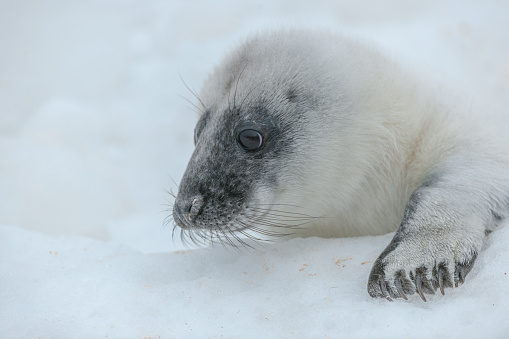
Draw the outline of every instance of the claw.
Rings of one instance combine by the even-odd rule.
[[[463,270],[460,270],[459,275],[459,279],[460,283],[462,283],[463,284],[465,280],[465,276],[467,275],[465,275]]]
[[[385,281],[382,279],[380,279],[379,282],[380,287],[382,292],[384,296],[387,300],[392,302],[393,301],[389,295],[389,294],[385,285]]]
[[[426,302],[426,299],[421,291],[422,287],[422,274],[417,272],[415,282],[417,291],[419,295],[424,302]]]
[[[471,270],[473,266],[474,265],[472,265],[465,267],[461,267],[459,270],[459,281],[463,284],[465,281],[467,275]]]
[[[463,284],[467,275],[471,270],[473,266],[473,262],[469,264],[458,264],[456,267],[454,277],[455,283],[455,287],[459,287],[458,286],[459,283]]]
[[[438,270],[438,282],[440,290],[443,296],[444,295],[445,295],[443,287],[443,271],[441,267],[439,267]]]
[[[395,280],[395,286],[398,292],[403,299],[408,300],[408,299],[404,293],[402,289],[402,285],[400,279],[398,278],[396,279]]]

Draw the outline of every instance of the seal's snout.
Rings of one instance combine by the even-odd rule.
[[[180,199],[176,199],[173,210],[173,217],[178,226],[184,228],[188,228],[192,227],[196,218],[200,211],[203,204],[203,200],[201,196],[196,196],[196,197]]]

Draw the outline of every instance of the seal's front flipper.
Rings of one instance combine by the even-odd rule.
[[[474,165],[470,162],[467,166],[457,166],[454,171],[446,171],[441,175],[435,175],[424,180],[422,185],[413,192],[407,204],[402,221],[392,241],[377,259],[371,271],[368,283],[368,292],[373,297],[381,297],[390,300],[397,298],[407,299],[407,295],[416,293],[426,302],[425,294],[434,294],[438,288],[443,295],[445,287],[456,287],[464,282],[467,275],[471,270],[482,247],[486,235],[490,233],[508,212],[508,202],[499,186],[489,184],[500,182],[486,177],[472,178]]]

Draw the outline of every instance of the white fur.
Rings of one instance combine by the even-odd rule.
[[[455,264],[473,259],[471,253],[478,253],[490,223],[491,210],[498,210],[502,216],[507,215],[509,191],[509,167],[508,138],[491,124],[488,109],[474,109],[460,97],[449,94],[440,87],[427,84],[376,51],[355,40],[334,34],[289,30],[255,35],[233,51],[211,75],[203,88],[202,99],[205,106],[215,112],[222,112],[232,105],[255,106],[262,100],[266,108],[291,127],[297,152],[285,155],[267,171],[277,171],[282,184],[277,188],[263,187],[263,200],[286,205],[288,210],[300,212],[320,218],[309,224],[299,234],[307,236],[315,235],[328,237],[374,235],[395,231],[402,222],[406,225],[398,231],[403,240],[379,259],[385,280],[393,288],[396,272],[404,271],[407,276],[421,266],[427,268],[430,280],[432,269],[441,263],[447,265],[450,275]],[[423,199],[415,195],[418,207],[410,220],[403,219],[407,202],[423,181],[434,176],[441,178],[438,187],[423,188]],[[289,86],[297,91],[297,102],[290,102],[284,95]],[[293,113],[297,109],[304,113],[298,120]]]

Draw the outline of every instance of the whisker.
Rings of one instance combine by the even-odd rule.
[[[187,246],[188,244],[187,240],[184,234],[184,229],[180,228],[180,237],[181,243]]]
[[[174,241],[175,237],[175,232],[178,226],[175,224],[174,225],[172,229],[172,238]]]
[[[173,178],[172,176],[168,175],[170,179],[176,187],[178,191],[179,187],[179,183],[178,185],[177,183]],[[171,192],[171,189],[170,190]]]
[[[246,215],[246,217],[253,221],[257,221],[278,224],[283,226],[295,223],[305,222],[309,222],[313,221],[313,219],[305,218],[292,218],[288,217],[284,218],[280,218],[272,216],[266,216],[268,215],[263,216],[255,215]]]
[[[245,237],[255,241],[262,241],[264,240],[260,238],[248,233],[243,230],[238,230],[237,232],[245,236]]]
[[[265,213],[271,213],[275,212],[283,214],[287,214],[293,216],[300,216],[308,218],[323,218],[321,217],[317,217],[308,215],[303,213],[297,212],[286,211],[282,210],[268,209],[256,207],[250,207],[251,210],[253,210]]]
[[[205,112],[204,110],[199,107],[194,103],[190,100],[185,97],[185,96],[178,94],[177,95],[182,99],[183,99],[193,107],[186,106],[185,108],[190,110],[200,115],[204,114]]]
[[[258,220],[248,219],[248,223],[243,223],[242,221],[238,221],[244,224],[243,225],[249,228],[254,227],[252,228],[256,227],[253,225],[265,226],[273,228],[291,228],[286,226],[288,225],[282,224],[273,223],[267,222],[259,222]]]
[[[231,236],[240,244],[245,247],[249,248],[254,249],[251,245],[245,242],[245,241],[238,237],[239,236],[235,233],[240,231],[238,230],[232,231],[231,229],[227,227],[228,230]]]
[[[165,228],[171,224],[175,225],[174,226],[172,233],[172,237],[173,237],[174,231],[174,229],[176,225],[172,216],[171,215],[167,215],[163,220],[163,222],[161,226],[161,230],[165,229]]]
[[[261,86],[263,84],[258,84],[257,86],[253,86],[253,87],[246,95],[242,101],[239,107],[239,109],[242,109],[243,106],[245,101],[248,99],[253,91]]]
[[[276,222],[281,223],[285,225],[289,223],[296,222],[300,222],[313,221],[321,218],[310,217],[290,216],[275,214],[266,213],[261,215],[252,213],[248,213],[243,215],[253,220]]]
[[[255,233],[271,237],[281,237],[288,236],[291,234],[287,233],[280,233],[282,232],[277,233],[275,232],[262,229],[259,228],[251,225],[251,226],[248,227],[248,230],[251,231],[255,232]],[[268,241],[268,239],[261,239],[257,238],[256,240],[259,240]]]
[[[246,68],[247,67],[247,63],[246,63],[240,73],[238,77],[236,82],[234,94],[233,101],[233,107],[236,108],[235,102],[236,100],[236,96],[237,92],[238,84],[242,75],[242,74]]]
[[[186,245],[190,242],[197,246],[220,244],[224,248],[234,248],[238,250],[241,248],[254,249],[252,242],[262,245],[262,243],[271,242],[276,238],[291,236],[293,231],[303,229],[305,225],[312,223],[323,218],[309,215],[301,212],[293,212],[287,208],[302,210],[299,206],[287,204],[258,204],[245,209],[241,220],[235,219],[231,222],[226,223],[219,228],[205,229],[196,229],[188,228],[181,232],[181,238],[187,238]],[[174,221],[168,218],[167,223],[174,223],[173,235],[177,226]]]
[[[292,208],[302,209],[302,207],[298,205],[290,204],[262,204],[258,203],[254,206],[268,206],[270,207],[277,206],[294,207]]]
[[[224,248],[228,250],[228,247],[225,241],[231,242],[231,240],[225,232],[221,228],[220,232],[221,231],[222,236],[218,235],[218,240],[219,238],[220,243]],[[233,246],[233,243],[232,244]]]
[[[202,101],[199,97],[197,93],[189,87],[183,79],[179,71],[179,77],[182,82],[184,85],[191,93],[200,103],[202,105],[202,109],[201,109],[196,106],[195,107],[199,109],[199,111],[203,113],[206,108],[205,104]]]
[[[228,232],[234,243],[233,247],[236,251],[241,252],[241,249],[254,249],[252,246],[243,239],[237,235],[238,231],[227,228]]]
[[[303,226],[312,222],[313,221],[308,221],[296,223],[295,224],[283,223],[278,223],[278,221],[268,221],[253,219],[249,219],[250,222],[255,223],[258,225],[276,228],[291,229],[295,230],[302,229],[301,225],[302,226]]]
[[[175,199],[176,197],[175,193],[173,193],[172,189],[168,190],[169,189],[164,189],[163,187],[163,189],[165,192],[166,193],[170,195],[171,197]]]

